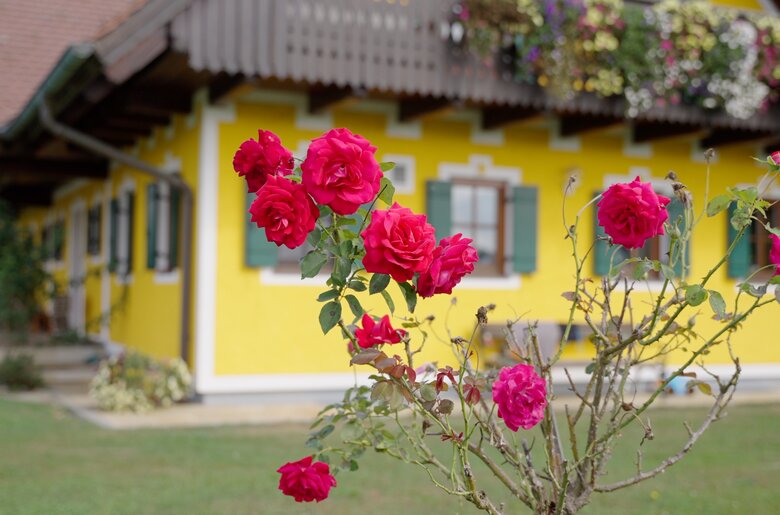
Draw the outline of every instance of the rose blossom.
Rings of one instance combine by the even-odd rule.
[[[321,462],[312,463],[312,457],[308,456],[296,462],[288,463],[280,467],[277,471],[281,476],[278,488],[286,495],[293,496],[297,502],[308,502],[315,501],[320,502],[328,497],[329,490],[337,484],[335,478],[330,473],[328,464]]]
[[[315,226],[319,211],[302,185],[279,176],[269,176],[262,188],[258,189],[257,196],[250,207],[251,219],[258,227],[265,228],[267,239],[275,243],[279,246],[283,244],[290,248],[294,248],[303,244],[308,234]]]
[[[772,244],[769,256],[770,263],[775,265],[775,271],[774,275],[780,275],[780,238],[774,234],[769,234]]]
[[[474,264],[479,260],[477,251],[471,244],[472,240],[468,238],[463,238],[461,232],[453,236],[442,239],[438,247],[434,250],[432,262],[428,269],[420,275],[417,285],[418,294],[422,297],[427,298],[439,293],[451,294],[453,289],[465,275],[474,271]]]
[[[433,258],[433,251],[436,244],[434,227],[428,223],[426,215],[419,215],[395,202],[388,210],[375,210],[372,214],[371,221],[366,229],[361,233],[364,243],[366,253],[362,261],[366,272],[390,274],[395,281],[402,282],[411,279],[415,273],[427,270]]]
[[[311,142],[305,159],[301,166],[302,172],[302,183],[317,202],[331,207],[335,213],[343,215],[353,214],[363,204],[373,199],[379,191],[382,174],[379,164],[374,156],[376,149],[370,142],[361,136],[354,134],[345,128],[331,130]]]
[[[532,366],[524,364],[519,364],[512,367],[505,367],[501,369],[499,376],[493,385],[492,393],[494,402],[498,405],[498,414],[505,422],[509,429],[516,432],[521,427],[527,430],[533,427],[542,420],[547,402],[545,381],[538,375]]]
[[[776,166],[780,166],[780,150],[779,150],[770,154],[769,158],[774,165]]]
[[[233,165],[235,171],[246,179],[249,192],[255,192],[264,185],[268,176],[287,175],[293,172],[294,162],[291,152],[282,146],[280,139],[277,135],[270,131],[258,130],[258,141],[250,139],[242,143],[234,156]]]
[[[383,316],[378,323],[369,314],[364,314],[361,321],[362,327],[355,330],[355,335],[358,345],[362,348],[368,348],[385,343],[392,344],[399,343],[403,337],[408,333],[405,330],[395,329],[390,325],[390,319],[388,315]]]
[[[654,192],[650,183],[642,183],[638,177],[630,183],[620,183],[610,186],[604,193],[598,204],[598,223],[612,239],[615,244],[619,244],[629,249],[642,247],[647,239],[664,234],[663,224],[668,218],[666,206],[671,200]]]

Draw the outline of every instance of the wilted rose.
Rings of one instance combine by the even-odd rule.
[[[288,463],[280,467],[277,471],[281,476],[278,488],[286,495],[292,496],[298,502],[309,502],[313,501],[320,502],[328,497],[330,489],[337,485],[335,478],[330,473],[328,464],[321,462],[313,462],[312,456],[308,456],[296,462]]]
[[[420,275],[417,285],[418,294],[425,298],[441,293],[451,294],[453,289],[465,275],[470,274],[474,269],[474,264],[479,260],[477,250],[471,245],[472,240],[464,237],[459,233],[453,236],[442,239],[438,247],[434,250],[432,262],[428,269]]]
[[[435,245],[435,229],[428,223],[426,215],[420,215],[395,203],[388,210],[374,210],[369,226],[361,233],[363,239],[366,253],[362,261],[366,272],[390,274],[395,281],[402,282],[411,279],[415,273],[426,271],[433,258],[433,252]]]
[[[275,243],[279,246],[283,244],[290,248],[298,247],[304,243],[308,234],[315,226],[319,211],[302,185],[281,177],[269,176],[263,187],[258,190],[256,198],[250,207],[251,219],[258,227],[265,228],[267,239]]]
[[[368,348],[385,343],[392,344],[399,343],[407,333],[405,330],[395,329],[391,326],[389,315],[384,315],[378,323],[369,314],[364,314],[361,323],[363,325],[355,330],[355,334],[358,344],[361,348]]]
[[[534,367],[524,364],[519,364],[512,367],[506,367],[502,368],[497,379],[493,385],[492,393],[494,402],[498,405],[498,416],[503,419],[510,430],[516,431],[521,427],[526,430],[530,429],[540,422],[544,416],[544,410],[547,404],[545,381],[537,375]]]
[[[269,131],[259,130],[257,141],[250,139],[242,143],[234,156],[233,163],[234,170],[247,181],[248,191],[255,192],[263,186],[268,176],[288,175],[293,171],[294,163],[293,154],[282,145],[280,139],[277,135]]]
[[[664,234],[664,223],[668,218],[668,213],[666,207],[671,200],[664,196],[656,194],[650,183],[642,183],[638,176],[633,182],[614,184],[607,189],[598,203],[598,223],[612,239],[615,244],[619,244],[629,249],[642,247],[647,239]]]
[[[374,154],[376,149],[368,140],[343,128],[331,130],[311,142],[305,159],[301,166],[302,172],[302,183],[317,202],[330,207],[336,214],[347,215],[355,213],[361,205],[373,199],[379,191],[382,172]]]

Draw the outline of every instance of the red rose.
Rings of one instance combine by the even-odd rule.
[[[405,330],[395,329],[390,325],[390,319],[388,315],[383,316],[377,324],[374,318],[365,313],[362,318],[362,328],[356,329],[355,334],[358,345],[362,348],[368,348],[385,343],[392,344],[399,343],[403,337],[408,333]]]
[[[376,150],[366,139],[343,128],[331,130],[311,142],[305,159],[301,166],[302,172],[302,182],[317,203],[330,206],[336,214],[346,215],[355,213],[361,205],[372,200],[379,191],[382,172],[374,154]]]
[[[545,381],[538,375],[532,366],[524,364],[519,364],[512,367],[505,367],[501,369],[499,376],[493,386],[492,393],[494,402],[498,405],[498,416],[503,419],[509,429],[516,432],[520,427],[527,430],[532,428],[542,420],[547,402]]]
[[[258,141],[250,139],[241,144],[233,159],[233,166],[238,175],[246,178],[249,192],[255,192],[261,188],[269,176],[288,175],[294,170],[294,160],[291,152],[281,145],[281,141],[277,135],[269,131],[258,130]]]
[[[312,463],[312,457],[308,456],[296,462],[285,464],[277,470],[281,475],[278,488],[286,495],[293,496],[297,502],[308,502],[315,501],[320,502],[328,497],[330,489],[337,484],[335,479],[330,473],[328,464],[321,462]]]
[[[435,244],[435,229],[428,223],[426,215],[418,215],[409,209],[395,203],[388,210],[375,210],[372,214],[371,221],[366,229],[361,233],[364,243],[366,253],[362,261],[366,272],[390,274],[395,281],[402,282],[411,279],[415,273],[425,271],[432,261]]]
[[[420,275],[417,285],[418,294],[425,298],[440,293],[451,294],[453,289],[465,275],[474,271],[474,264],[479,260],[477,251],[471,244],[472,240],[468,238],[462,238],[462,234],[458,233],[453,236],[442,239],[438,247],[434,250],[432,262],[428,269]]]
[[[774,165],[776,166],[780,166],[780,150],[779,150],[770,154],[769,158]]]
[[[258,227],[265,228],[267,239],[275,243],[279,246],[283,244],[290,248],[298,247],[304,243],[308,234],[315,226],[319,211],[302,185],[279,176],[269,176],[250,207],[251,219]]]
[[[770,263],[775,265],[775,275],[780,275],[780,237],[773,234],[768,235],[771,239],[772,245],[769,256]]]
[[[655,193],[650,183],[642,183],[638,177],[630,183],[621,183],[610,186],[604,194],[598,204],[598,223],[612,239],[615,244],[619,244],[629,249],[642,247],[647,239],[664,234],[663,224],[668,218],[666,206],[671,200],[666,197]]]

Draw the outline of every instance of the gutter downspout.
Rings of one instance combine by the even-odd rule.
[[[40,123],[52,134],[83,148],[95,154],[128,166],[156,179],[164,181],[181,193],[182,203],[182,262],[181,321],[180,356],[184,362],[189,364],[190,321],[192,298],[192,255],[193,233],[193,192],[189,185],[178,175],[170,174],[133,156],[127,154],[89,135],[57,122],[54,118],[46,101],[42,100],[39,105],[38,111]]]

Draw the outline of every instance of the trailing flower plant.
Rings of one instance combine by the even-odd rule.
[[[729,210],[738,239],[755,223],[762,223],[769,204],[756,188],[734,189],[708,200],[697,210],[686,187],[670,175],[673,194],[685,209],[675,218],[666,209],[671,200],[640,180],[614,185],[582,207],[572,221],[564,215],[561,238],[569,244],[574,267],[572,290],[562,294],[568,302],[565,329],[555,353],[543,353],[534,321],[524,321],[524,332],[512,330],[520,319],[507,322],[507,336],[513,362],[499,369],[484,366],[474,340],[494,306],[475,307],[475,328],[468,337],[451,336],[452,362],[439,364],[415,362],[427,340],[433,318],[414,315],[418,298],[450,294],[479,260],[471,240],[458,233],[437,239],[425,216],[393,202],[393,186],[382,174],[394,165],[376,162],[374,145],[346,129],[333,129],[313,141],[300,167],[289,166],[288,152],[275,135],[260,130],[260,140],[242,143],[234,162],[236,171],[247,178],[250,191],[259,183],[250,214],[272,243],[300,247],[306,239],[313,249],[301,259],[302,278],[315,276],[327,262],[332,265],[326,288],[316,299],[322,304],[319,320],[323,333],[340,330],[351,365],[370,372],[369,383],[348,389],[342,400],[325,408],[313,424],[309,441],[312,454],[281,466],[279,489],[299,502],[323,501],[337,484],[335,475],[344,470],[357,470],[359,457],[369,449],[424,469],[434,486],[492,514],[516,513],[518,503],[538,513],[574,513],[586,505],[594,492],[611,492],[656,476],[681,459],[720,415],[732,397],[740,375],[740,364],[731,347],[731,336],[755,310],[780,300],[780,289],[769,299],[766,287],[780,283],[780,274],[758,284],[759,270],[746,279],[730,305],[709,283],[733,252],[733,244],[703,277],[692,277],[685,258],[693,230],[703,217],[713,217]],[[712,398],[711,410],[696,428],[685,422],[689,438],[678,452],[652,467],[642,463],[643,445],[654,436],[648,410],[673,380],[683,376]],[[586,384],[576,384],[558,361],[575,322],[586,324],[594,347]],[[676,350],[685,358],[647,397],[637,399],[634,369]],[[632,442],[637,454],[636,472],[623,479],[603,477],[616,444],[631,424],[643,428],[643,437]],[[650,309],[636,309],[634,286],[653,272],[663,280]],[[588,245],[579,239],[580,215],[595,204],[604,235]],[[709,372],[702,359],[716,346],[725,347],[734,364],[733,373],[723,376]],[[641,248],[648,239],[665,234],[670,239],[669,252],[659,259],[631,256],[621,250]],[[612,259],[609,274],[597,280],[584,276],[587,263],[606,246]],[[780,151],[763,160],[768,169],[764,188],[768,188],[780,172]],[[718,323],[712,334],[705,334],[693,325],[696,315],[707,311]],[[567,377],[569,397],[556,397],[552,370],[561,368]],[[765,224],[772,237],[771,269],[780,265],[780,230]],[[362,307],[367,296],[383,296],[387,308],[369,312]],[[406,303],[406,314],[396,308],[388,289],[395,282]],[[483,486],[492,480],[503,487],[501,494],[487,494]],[[694,367],[707,375],[698,379]]]
[[[454,22],[465,28],[465,45],[490,65],[496,53],[513,62],[514,77],[518,81],[547,88],[565,101],[582,92],[604,97],[624,97],[628,116],[635,117],[652,107],[685,104],[714,110],[719,109],[736,118],[747,119],[777,102],[780,83],[780,20],[765,13],[742,12],[712,5],[706,0],[664,0],[648,7],[616,0],[544,0],[540,3],[514,0],[463,0],[454,8],[458,16]]]

